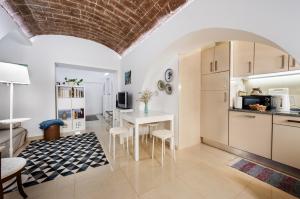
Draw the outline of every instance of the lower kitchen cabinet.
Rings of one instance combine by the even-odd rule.
[[[300,118],[292,117],[278,116],[274,116],[273,133],[273,147],[272,160],[291,166],[300,169]]]
[[[239,112],[229,111],[229,146],[248,152],[259,155],[266,158],[271,158],[271,148],[272,126],[272,115],[264,114],[247,113],[243,112]]]

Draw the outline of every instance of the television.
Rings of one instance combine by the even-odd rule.
[[[117,97],[117,106],[118,108],[129,109],[130,107],[130,97],[128,93],[129,92],[118,92]]]

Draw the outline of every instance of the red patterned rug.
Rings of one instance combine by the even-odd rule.
[[[258,179],[273,186],[286,192],[299,198],[300,198],[300,181],[297,179],[286,175],[268,168],[243,159],[241,159],[230,166],[232,167]]]

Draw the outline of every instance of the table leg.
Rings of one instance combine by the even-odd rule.
[[[137,122],[135,125],[135,133],[134,140],[135,138],[134,149],[134,157],[135,161],[139,161],[139,125]]]
[[[124,142],[124,136],[122,135],[119,136],[120,140],[120,144],[121,146]],[[124,123],[123,125],[123,120],[121,116],[120,117],[120,127],[123,127]]]

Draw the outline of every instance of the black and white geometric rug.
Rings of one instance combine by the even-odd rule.
[[[28,161],[22,174],[22,178],[27,179],[23,184],[26,187],[53,180],[59,177],[71,175],[80,172],[84,171],[93,166],[93,168],[105,165],[109,163],[99,142],[94,132],[73,136],[68,136],[55,141],[48,141],[40,140],[31,142],[23,152],[18,156],[24,158]]]

